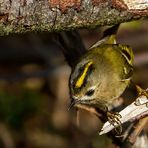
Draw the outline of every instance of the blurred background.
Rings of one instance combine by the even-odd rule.
[[[69,103],[69,98],[68,81],[71,69],[66,62],[63,54],[60,48],[56,43],[55,38],[55,34],[45,32],[43,33],[30,33],[19,35],[18,34],[0,37],[0,147],[3,148],[47,148],[88,148],[101,148],[106,147],[115,148],[111,141],[107,136],[99,136],[98,133],[102,124],[97,117],[85,111],[80,111],[80,127],[77,129],[76,122],[76,114],[75,109],[68,111],[67,107]],[[135,56],[135,71],[133,81],[137,84],[144,88],[148,88],[148,20],[141,20],[122,24],[118,32],[117,39],[118,43],[130,45],[133,49]],[[86,48],[88,48],[99,39],[102,33],[102,28],[98,28],[94,29],[81,29],[79,32]],[[131,102],[136,93],[134,89],[128,88],[128,95],[124,95],[125,103]]]

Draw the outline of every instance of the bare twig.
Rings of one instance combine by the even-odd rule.
[[[137,138],[145,126],[148,122],[148,117],[143,117],[145,118],[140,119],[135,128],[135,129],[129,137],[129,142],[133,144],[134,144]]]
[[[86,106],[85,105],[77,104],[76,107],[83,110],[87,111],[97,116],[97,117],[101,117],[102,115],[97,112],[95,108]]]
[[[76,122],[78,128],[80,125],[80,111],[78,107],[76,110]]]
[[[135,101],[120,112],[118,113],[123,117],[120,120],[122,124],[128,121],[133,120],[137,120],[141,118],[143,116],[144,116],[148,115],[148,108],[147,106],[148,102],[148,98],[144,95],[140,96],[135,100]],[[114,129],[114,125],[113,127],[109,122],[106,122],[103,127],[100,133],[99,134],[101,135],[107,133],[113,129]]]
[[[148,144],[148,138],[146,133],[142,133],[142,135],[141,135],[136,138],[136,142],[133,144],[132,148],[147,148]]]

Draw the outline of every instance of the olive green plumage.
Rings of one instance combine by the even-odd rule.
[[[70,93],[72,100],[72,105],[78,103],[87,105],[100,108],[102,110],[107,109],[108,105],[112,103],[114,99],[118,98],[124,91],[128,85],[130,81],[133,71],[133,54],[132,50],[129,46],[118,44],[116,44],[114,35],[112,35],[98,42],[90,48],[86,54],[82,56],[76,65],[73,69],[69,81]]]

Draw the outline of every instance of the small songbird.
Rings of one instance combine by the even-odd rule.
[[[70,77],[69,82],[71,101],[70,108],[75,105],[78,104],[87,105],[93,107],[98,108],[103,111],[108,113],[107,115],[108,119],[112,119],[113,115],[108,109],[108,106],[113,103],[115,99],[119,98],[129,84],[130,82],[131,77],[133,73],[133,53],[132,49],[128,46],[126,45],[116,44],[115,36],[114,34],[106,37],[92,46],[79,60],[75,66],[72,70]]]

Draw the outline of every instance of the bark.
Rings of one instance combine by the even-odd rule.
[[[92,28],[97,26],[112,25],[148,16],[148,0],[118,0],[0,0],[0,35],[6,35],[10,33],[24,33],[30,31],[47,31],[52,32],[64,30],[69,30],[83,27],[87,27]]]

